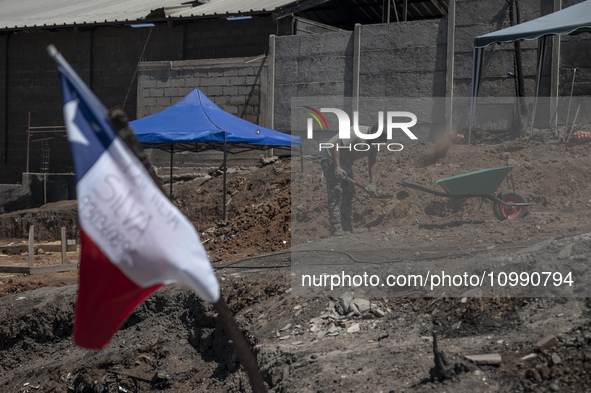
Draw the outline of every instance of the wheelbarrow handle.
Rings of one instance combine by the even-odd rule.
[[[348,181],[354,185],[362,189],[367,192],[367,190],[365,190],[365,186],[361,184],[349,177],[344,177],[343,179]],[[369,192],[368,193],[369,195]]]

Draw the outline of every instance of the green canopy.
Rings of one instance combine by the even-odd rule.
[[[518,40],[530,40],[537,39],[546,35],[554,35],[575,34],[583,32],[591,32],[591,1],[586,1],[564,9],[524,23],[474,38],[474,48],[480,48],[485,47],[493,43],[509,43]]]
[[[471,136],[471,132],[481,76],[483,55],[484,48],[493,43],[508,43],[520,40],[529,40],[538,39],[537,74],[534,96],[534,102],[530,133],[532,135],[542,70],[542,66],[547,44],[547,36],[552,35],[577,34],[585,32],[591,32],[591,0],[588,0],[561,10],[524,23],[490,33],[474,38],[472,87],[469,129],[469,143]]]

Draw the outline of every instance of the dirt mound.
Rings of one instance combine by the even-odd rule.
[[[382,154],[378,157],[379,175],[376,186],[380,193],[393,195],[391,200],[376,200],[358,189],[355,205],[354,226],[367,228],[378,231],[416,226],[427,229],[437,229],[459,225],[465,222],[475,222],[480,225],[477,236],[481,238],[482,234],[509,225],[498,221],[492,213],[492,203],[486,200],[480,208],[480,198],[457,199],[443,198],[395,184],[397,180],[403,180],[441,191],[435,180],[482,169],[504,166],[512,166],[513,170],[499,188],[499,192],[514,187],[535,204],[530,210],[530,219],[521,223],[536,223],[526,228],[529,233],[543,232],[547,235],[559,233],[565,228],[574,231],[589,223],[590,214],[588,208],[591,197],[591,187],[588,180],[591,175],[591,152],[588,145],[570,145],[515,141],[493,146],[483,147],[464,145],[450,145],[448,141],[442,141],[441,145],[432,143],[420,143],[408,146],[398,154]],[[309,240],[329,236],[325,205],[326,192],[319,166],[309,163],[304,174],[294,176],[292,184],[292,207],[295,220],[293,226],[295,245]],[[367,167],[365,162],[358,162],[354,170],[357,182],[367,183]],[[525,240],[524,231],[505,234],[513,240]],[[473,240],[473,229],[465,232],[468,241]]]
[[[290,195],[291,159],[284,158],[259,168],[244,168],[229,172],[226,182],[226,220],[223,220],[223,176],[217,172],[215,177],[204,180],[198,179],[177,185],[174,191],[175,202],[193,223],[197,229],[212,261],[232,260],[287,249],[291,244],[290,233],[291,224]]]
[[[585,299],[489,299],[471,298],[466,301],[457,298],[373,299],[373,305],[384,311],[382,316],[367,314],[331,324],[325,313],[334,308],[334,301],[324,298],[298,299],[289,294],[289,274],[260,271],[228,272],[221,275],[222,291],[256,354],[265,381],[273,392],[340,391],[454,391],[461,393],[480,391],[550,391],[581,392],[591,388],[588,375],[591,358],[590,302]],[[161,391],[230,392],[249,391],[248,381],[219,325],[212,309],[184,287],[173,285],[162,288],[138,307],[104,350],[91,353],[73,345],[71,337],[76,287],[46,288],[1,298],[0,350],[3,355],[0,367],[0,391],[22,391],[36,389],[79,392],[127,392]],[[501,366],[475,365],[472,371],[442,382],[430,380],[429,370],[433,365],[432,332],[437,334],[440,349],[451,359],[461,360],[465,354],[498,353],[502,358]],[[558,337],[554,346],[540,349],[535,344],[550,333]],[[320,323],[321,330],[311,330],[315,323]],[[357,324],[358,331],[347,329]]]
[[[63,201],[47,204],[39,208],[29,209],[8,213],[0,214],[0,239],[27,239],[30,225],[35,225],[35,241],[54,241],[60,239],[62,226],[66,227],[67,235],[69,239],[74,239],[77,221],[77,217],[76,200]]]
[[[25,296],[14,295],[2,298],[0,312],[3,322],[0,328],[0,350],[4,354],[0,368],[3,376],[0,380],[0,390],[7,391],[16,386],[42,386],[44,391],[54,389],[58,391],[92,392],[165,390],[174,381],[179,380],[196,385],[206,376],[215,375],[211,382],[215,386],[215,380],[227,380],[229,374],[235,373],[238,368],[236,357],[230,344],[221,330],[210,306],[202,302],[191,290],[178,286],[169,286],[159,291],[140,305],[121,328],[112,342],[105,350],[98,352],[89,352],[74,346],[71,339],[75,299],[77,291],[76,285],[60,288],[45,288],[27,292]],[[238,387],[242,382],[239,376],[235,383]]]

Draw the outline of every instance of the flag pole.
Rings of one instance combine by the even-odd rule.
[[[237,325],[231,312],[227,306],[222,296],[220,296],[219,300],[213,304],[214,309],[218,312],[218,318],[227,336],[232,342],[238,357],[248,376],[254,393],[266,393],[267,391],[254,356],[243,334]],[[117,134],[130,150],[140,161],[144,166],[152,179],[165,196],[166,194],[163,183],[148,160],[147,156],[132,129],[128,123],[128,118],[126,114],[122,109],[117,108],[109,111],[109,116]]]

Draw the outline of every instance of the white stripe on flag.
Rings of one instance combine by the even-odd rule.
[[[129,151],[117,137],[110,146],[77,184],[80,225],[88,235],[110,260],[121,269],[128,278],[138,285],[145,288],[160,283],[166,284],[176,282],[187,285],[206,301],[213,303],[219,299],[219,286],[205,250],[194,227],[188,220],[157,187],[141,163]]]

